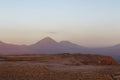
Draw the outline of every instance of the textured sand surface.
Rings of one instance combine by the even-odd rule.
[[[97,58],[94,58],[95,54],[94,56],[90,55],[86,55],[79,56],[81,55],[75,55],[63,54],[61,55],[49,55],[25,56],[7,56],[1,57],[0,66],[0,80],[120,80],[120,79],[114,79],[116,74],[120,74],[120,66],[113,63],[115,63],[115,62],[111,57],[107,57],[107,59],[103,56],[98,56],[97,54]],[[106,61],[106,62],[99,63],[99,60]],[[96,59],[99,58],[98,60]],[[86,63],[84,64],[82,63]],[[86,64],[87,63],[87,66]]]

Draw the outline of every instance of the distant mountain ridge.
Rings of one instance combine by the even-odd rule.
[[[15,55],[20,54],[33,54],[48,53],[89,53],[98,54],[109,55],[115,57],[117,56],[117,60],[119,55],[120,57],[120,44],[113,46],[109,47],[97,48],[90,48],[78,45],[79,44],[75,44],[71,42],[67,41],[56,42],[56,41],[49,37],[47,37],[34,44],[30,45],[18,45],[8,44],[0,41],[0,55],[8,55],[17,54]]]

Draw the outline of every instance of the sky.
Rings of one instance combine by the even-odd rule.
[[[67,40],[78,44],[90,47],[111,46],[111,45],[120,44],[120,0],[0,0],[0,40],[5,42],[17,44],[32,44],[38,41],[47,36],[51,37],[57,41]]]

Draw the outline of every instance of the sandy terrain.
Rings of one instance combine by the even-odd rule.
[[[120,74],[120,66],[118,65],[73,65],[63,64],[64,62],[64,60],[61,60],[62,62],[57,63],[59,60],[59,58],[57,62],[55,60],[54,62],[48,61],[44,61],[48,59],[44,59],[43,61],[42,57],[40,60],[36,61],[36,60],[31,61],[23,60],[22,61],[13,59],[10,61],[6,60],[1,60],[0,63],[0,80],[120,80],[120,79],[115,79],[116,75]],[[65,64],[67,61],[66,59]],[[11,59],[10,57],[9,60]],[[11,57],[13,58],[13,56]],[[47,56],[46,58],[48,58]],[[15,56],[14,57],[15,59]]]

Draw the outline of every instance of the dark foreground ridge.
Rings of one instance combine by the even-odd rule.
[[[52,63],[66,65],[73,65],[77,66],[82,65],[117,65],[117,63],[112,57],[108,56],[97,55],[91,54],[74,54],[65,53],[61,54],[47,54],[31,55],[25,55],[19,56],[21,55],[17,56],[1,56],[1,60],[8,61],[36,61],[46,63]]]
[[[111,57],[107,56],[97,55],[85,54],[87,55],[81,54],[71,54],[65,53],[63,54],[49,54],[33,55],[29,55],[11,56],[1,56],[0,59],[0,80],[120,80],[119,76],[120,74],[120,65],[117,64],[115,60]]]

